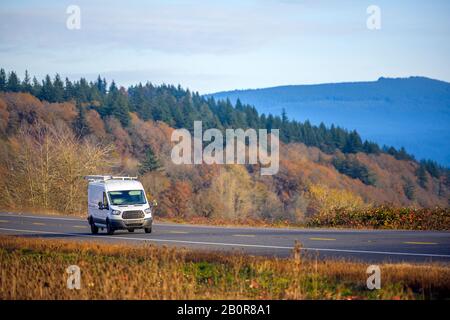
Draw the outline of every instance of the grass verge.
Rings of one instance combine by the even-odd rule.
[[[27,239],[0,235],[0,299],[448,299],[450,295],[450,266],[441,264],[418,265],[410,264],[381,264],[381,289],[372,291],[366,288],[367,264],[334,260],[318,261],[312,257],[304,256],[297,247],[290,259],[255,257],[239,254],[212,253],[148,245],[134,246],[89,243],[42,239]],[[68,276],[65,269],[71,265],[78,265],[81,270],[81,290],[68,290],[66,283]]]

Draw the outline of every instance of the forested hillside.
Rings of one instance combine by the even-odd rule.
[[[212,98],[207,99],[194,92],[170,85],[155,86],[150,83],[133,86],[127,89],[117,87],[114,82],[108,85],[105,79],[98,78],[96,82],[88,82],[83,78],[73,83],[67,79],[63,80],[57,75],[52,79],[48,74],[41,83],[35,77],[31,80],[27,72],[22,82],[15,72],[10,72],[7,76],[5,71],[0,69],[0,91],[21,92],[27,92],[44,101],[53,102],[62,102],[73,101],[78,107],[83,104],[86,108],[96,110],[103,118],[112,116],[119,120],[124,127],[128,126],[130,119],[130,112],[136,112],[142,120],[162,121],[175,128],[185,128],[192,129],[194,120],[202,120],[204,128],[268,128],[281,128],[280,137],[283,142],[301,142],[309,146],[315,146],[325,152],[333,152],[337,149],[345,153],[352,153],[361,152],[377,154],[383,152],[391,154],[400,159],[412,159],[403,149],[398,150],[386,147],[382,150],[377,144],[367,141],[363,141],[356,131],[349,131],[333,125],[327,127],[323,124],[314,127],[310,122],[289,121],[284,113],[280,116],[259,114],[252,105],[244,105],[238,100],[234,106],[229,100],[222,100],[216,101]]]
[[[182,88],[167,85],[155,86],[150,83],[121,88],[100,78],[95,82],[62,80],[59,76],[47,77],[41,82],[26,75],[22,81],[15,73],[0,70],[0,207],[16,209],[28,208],[77,213],[85,211],[86,184],[81,177],[86,174],[107,173],[139,175],[149,193],[160,202],[158,215],[181,218],[203,217],[234,220],[255,219],[303,222],[311,217],[340,210],[364,210],[377,205],[424,207],[448,207],[450,198],[449,171],[431,161],[417,162],[404,149],[380,148],[377,144],[362,140],[356,131],[349,132],[339,127],[313,126],[309,122],[288,121],[286,116],[259,115],[253,106],[208,99]],[[280,153],[280,172],[276,175],[262,177],[254,166],[218,165],[176,166],[170,159],[171,144],[170,137],[173,128],[192,128],[194,120],[202,120],[205,128],[279,128],[282,142]]]

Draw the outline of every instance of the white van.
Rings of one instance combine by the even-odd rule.
[[[153,220],[152,213],[153,207],[157,205],[155,200],[150,204],[148,201],[143,187],[136,177],[123,177],[95,175],[84,177],[89,181],[88,188],[88,220],[93,234],[97,234],[99,230],[106,229],[107,234],[111,235],[116,230],[127,230],[132,233],[136,229],[144,229],[146,233],[151,233]]]

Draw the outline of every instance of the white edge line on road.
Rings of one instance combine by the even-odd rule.
[[[249,244],[227,243],[207,242],[164,239],[153,239],[145,238],[147,239],[127,237],[105,236],[106,237],[91,235],[58,232],[42,231],[30,230],[16,229],[0,228],[0,230],[8,231],[32,233],[63,235],[67,235],[79,237],[84,237],[102,239],[112,239],[123,240],[140,241],[157,242],[180,243],[189,244],[221,246],[249,247],[258,248],[281,249],[291,250],[295,247],[260,245]],[[411,253],[403,252],[393,252],[373,251],[342,249],[314,248],[303,247],[301,250],[317,251],[334,252],[338,252],[364,254],[398,255],[411,256],[433,257],[450,258],[450,255],[436,254]]]
[[[7,212],[6,214],[2,213],[1,215],[0,213],[0,217],[9,217],[22,218],[41,219],[59,220],[74,221],[86,221],[86,219],[78,218],[58,217],[37,216],[27,215],[14,214],[10,213],[8,214]]]

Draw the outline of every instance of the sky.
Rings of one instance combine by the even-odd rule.
[[[0,3],[0,66],[8,71],[16,70],[22,78],[25,70],[39,78],[58,73],[73,80],[82,77],[92,80],[99,75],[124,86],[144,82],[178,84],[203,94],[226,90],[268,87],[282,85],[376,80],[380,77],[424,76],[450,82],[450,1],[444,0],[419,1],[415,0],[330,1],[312,0],[218,0],[104,1],[23,1],[2,1]],[[366,23],[369,15],[366,8],[375,4],[380,10],[380,30],[370,30]],[[66,23],[70,16],[66,11],[71,4],[80,7],[80,29],[68,29]]]

